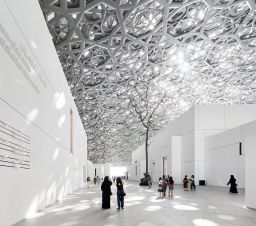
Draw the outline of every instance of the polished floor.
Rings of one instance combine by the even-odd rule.
[[[127,195],[125,198],[125,206],[124,210],[116,210],[116,204],[115,187],[112,187],[113,195],[111,199],[112,204],[111,209],[105,210],[101,210],[101,192],[99,188],[92,186],[79,191],[69,196],[64,200],[55,204],[39,213],[32,219],[27,220],[15,225],[16,226],[104,226],[197,226],[256,226],[256,210],[247,209],[244,204],[244,195],[242,190],[238,195],[229,194],[226,188],[213,187],[209,186],[203,187],[198,187],[196,192],[185,191],[179,186],[175,186],[175,194],[174,198],[159,198],[156,183],[150,190],[146,187],[139,187],[137,182],[126,182],[125,189]]]

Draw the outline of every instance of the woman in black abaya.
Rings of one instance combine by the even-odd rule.
[[[234,176],[232,175],[231,174],[229,182],[226,184],[229,185],[230,183],[230,187],[229,192],[234,193],[238,193],[237,188],[236,180]]]
[[[112,195],[111,188],[112,182],[110,181],[108,176],[107,175],[104,179],[104,180],[101,186],[102,194],[102,207],[103,209],[107,209],[110,208],[110,196]]]

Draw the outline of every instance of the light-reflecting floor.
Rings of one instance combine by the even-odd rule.
[[[169,198],[159,198],[156,183],[150,190],[146,187],[139,187],[137,182],[127,182],[125,188],[127,195],[125,198],[125,210],[116,210],[116,198],[115,194],[116,188],[112,187],[113,194],[112,199],[112,207],[108,210],[101,210],[101,193],[99,189],[95,187],[87,188],[68,196],[65,200],[54,205],[37,214],[35,218],[27,220],[15,225],[16,226],[29,226],[33,225],[40,226],[131,226],[152,226],[156,225],[167,226],[229,226],[233,225],[238,226],[256,226],[256,210],[248,209],[244,207],[244,195],[242,191],[237,195],[229,194],[227,188],[211,187],[197,187],[197,192],[184,192],[180,186],[175,186],[175,197],[171,199]]]

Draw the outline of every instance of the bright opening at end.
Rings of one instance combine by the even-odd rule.
[[[110,169],[110,176],[113,177],[122,176],[126,176],[127,168],[125,167],[111,166]]]

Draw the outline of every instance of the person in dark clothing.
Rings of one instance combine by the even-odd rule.
[[[168,182],[169,188],[169,192],[168,196],[170,197],[170,193],[172,198],[173,197],[174,183],[173,177],[171,176],[167,176],[169,177]]]
[[[89,189],[90,181],[90,177],[88,175],[87,180],[87,186]]]
[[[116,209],[120,209],[120,205],[123,210],[124,206],[124,196],[123,183],[121,177],[117,177],[116,179],[117,195],[117,200],[118,208]]]
[[[110,208],[110,196],[112,195],[111,188],[112,182],[110,181],[108,176],[107,175],[104,179],[104,180],[101,186],[102,194],[102,207],[103,209],[107,209]]]
[[[237,188],[236,180],[234,176],[232,175],[231,174],[229,182],[226,184],[229,185],[230,183],[230,187],[229,192],[234,193],[238,193]]]
[[[196,190],[195,182],[194,177],[194,175],[192,175],[190,181],[191,192],[192,190]]]

